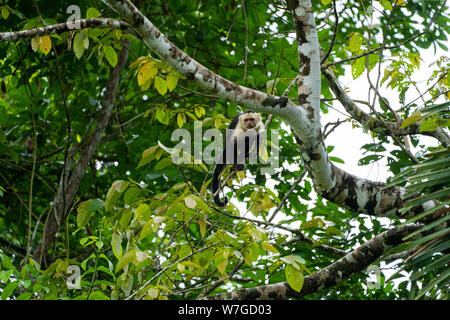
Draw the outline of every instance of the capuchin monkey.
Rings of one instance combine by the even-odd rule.
[[[227,130],[225,146],[221,154],[218,158],[213,174],[211,188],[215,204],[220,207],[224,207],[228,201],[227,197],[221,202],[218,192],[220,184],[219,179],[220,174],[228,165],[232,164],[234,170],[243,170],[245,159],[247,159],[251,156],[256,157],[259,153],[260,146],[262,142],[262,138],[261,136],[265,129],[261,115],[253,111],[247,111],[237,116],[232,120],[228,129]]]

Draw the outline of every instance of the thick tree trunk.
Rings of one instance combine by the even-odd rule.
[[[53,208],[45,225],[43,234],[33,254],[34,259],[40,263],[43,262],[50,245],[53,241],[56,234],[60,229],[63,220],[79,188],[84,175],[89,164],[101,140],[106,128],[109,123],[111,115],[115,105],[117,90],[121,74],[126,64],[130,44],[130,40],[125,40],[123,44],[123,48],[119,54],[117,66],[112,69],[108,81],[104,100],[98,118],[95,128],[86,145],[83,149],[80,157],[73,170],[70,174],[70,177],[64,185],[61,181],[59,190],[54,202]],[[60,179],[66,179],[69,175],[67,172],[67,176]],[[68,165],[66,172],[71,168]]]

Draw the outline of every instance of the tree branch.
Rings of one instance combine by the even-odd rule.
[[[290,288],[287,282],[278,283],[249,288],[242,289],[231,292],[217,294],[203,298],[209,300],[222,300],[229,299],[233,300],[250,299],[276,299],[299,298],[324,288],[332,286],[346,279],[353,274],[362,271],[381,256],[387,248],[400,244],[406,235],[419,229],[420,225],[408,225],[397,227],[379,234],[337,261],[325,268],[320,270],[313,274],[305,277],[303,287],[299,293]]]
[[[127,23],[120,21],[112,19],[102,18],[93,18],[89,19],[83,19],[70,22],[62,23],[45,27],[42,27],[34,29],[10,32],[6,32],[0,33],[0,41],[10,41],[15,42],[22,39],[27,39],[34,38],[46,35],[56,34],[60,34],[64,32],[78,30],[86,28],[105,28],[114,29],[125,30],[129,32],[134,35],[136,35],[134,31],[130,27]]]
[[[371,130],[380,134],[392,136],[392,135],[399,136],[404,136],[416,134],[420,134],[434,137],[446,147],[450,145],[450,139],[440,127],[434,131],[426,132],[420,132],[420,123],[415,123],[401,129],[402,122],[381,122],[379,119],[375,118],[361,110],[340,85],[334,74],[330,69],[322,70],[323,74],[335,96],[341,103],[345,109],[352,117],[354,119]]]
[[[403,188],[393,187],[386,190],[384,184],[363,179],[352,175],[336,167],[329,159],[323,139],[320,120],[320,96],[321,84],[320,51],[314,19],[312,6],[310,0],[303,0],[295,2],[296,6],[292,11],[294,16],[298,42],[299,62],[298,97],[299,105],[295,105],[285,97],[277,97],[236,84],[214,73],[186,54],[173,44],[128,0],[102,0],[121,15],[134,29],[140,36],[145,45],[159,56],[187,79],[212,92],[221,98],[253,110],[277,115],[284,120],[291,126],[301,150],[301,157],[313,181],[316,191],[327,199],[356,212],[378,215],[396,214],[403,203],[402,198],[406,194]]]

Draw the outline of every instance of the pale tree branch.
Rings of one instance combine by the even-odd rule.
[[[337,167],[329,160],[322,134],[320,120],[320,80],[321,76],[320,59],[320,51],[311,2],[307,0],[294,2],[297,7],[292,8],[298,41],[299,68],[298,87],[298,105],[293,104],[287,97],[277,97],[233,83],[208,69],[183,52],[166,38],[163,33],[128,0],[104,0],[109,6],[120,14],[134,29],[139,35],[145,45],[181,74],[201,87],[212,92],[220,98],[236,103],[246,108],[261,112],[277,115],[291,126],[297,142],[301,149],[301,156],[315,187],[316,191],[327,199],[355,212],[379,216],[396,215],[401,217],[416,212],[417,210],[400,215],[399,210],[403,204],[403,198],[406,194],[405,189],[398,187],[386,188],[386,184],[367,180],[354,176]]]
[[[126,22],[105,18],[92,18],[90,19],[83,19],[39,28],[10,32],[4,32],[0,33],[0,41],[10,41],[15,42],[24,39],[29,39],[54,34],[60,34],[69,31],[75,31],[87,28],[96,28],[126,30],[135,36],[135,33]]]

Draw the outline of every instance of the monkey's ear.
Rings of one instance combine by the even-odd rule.
[[[262,118],[261,114],[257,113],[258,122],[259,121],[263,120],[262,119]]]

